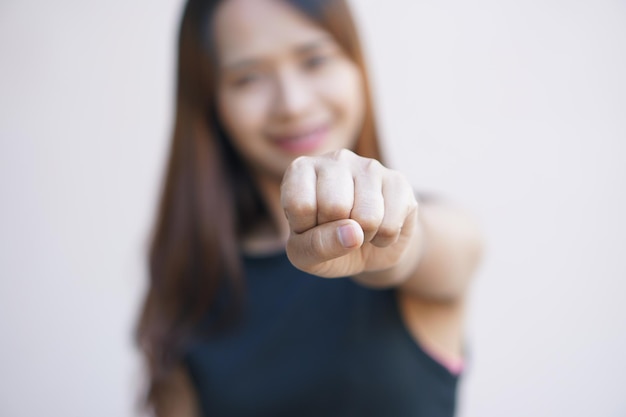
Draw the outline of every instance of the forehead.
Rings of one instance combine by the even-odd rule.
[[[224,0],[218,8],[214,16],[214,33],[218,58],[223,66],[242,60],[255,59],[278,56],[292,51],[304,44],[330,36],[326,31],[292,6],[281,0]]]

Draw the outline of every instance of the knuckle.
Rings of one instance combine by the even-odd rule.
[[[392,185],[394,190],[396,190],[404,201],[410,202],[411,205],[416,205],[417,203],[415,192],[407,177],[399,171],[391,169],[387,169],[386,179],[390,185]]]
[[[285,178],[287,178],[295,173],[304,169],[313,164],[312,157],[306,156],[299,156],[292,161],[288,165],[283,178],[283,183]]]
[[[381,225],[378,230],[376,237],[382,239],[386,240],[390,240],[395,239],[396,235],[397,237],[400,232],[401,228],[401,226],[391,225]]]
[[[350,214],[351,209],[350,205],[340,201],[326,201],[321,208],[320,206],[320,211],[327,217],[337,219],[344,218],[348,218]]]
[[[290,167],[299,168],[303,166],[305,166],[311,163],[311,157],[304,155],[302,155],[297,157],[291,162]]]
[[[357,221],[365,233],[377,231],[382,222],[382,216],[369,212],[362,212],[360,213],[353,213],[352,218],[353,220]]]
[[[290,163],[287,167],[284,174],[282,179],[281,186],[283,186],[288,183],[290,178],[299,171],[305,168],[312,163],[311,158],[307,156],[299,156]]]
[[[302,216],[308,216],[314,214],[317,210],[316,206],[314,202],[300,199],[292,199],[285,202],[284,208],[286,212],[295,217]]]
[[[419,210],[419,204],[416,198],[413,188],[409,186],[407,186],[406,197],[406,209],[408,214],[412,213],[415,211]]]
[[[405,185],[403,184],[408,183],[405,176],[400,171],[393,169],[388,169],[387,172],[389,179],[395,183]]]
[[[341,149],[334,151],[332,154],[332,158],[338,161],[344,161],[349,159],[353,157],[354,155],[355,154],[351,151],[347,149]]]
[[[366,160],[364,166],[364,171],[368,173],[377,173],[381,171],[386,168],[378,161],[378,160],[370,158],[365,158]]]

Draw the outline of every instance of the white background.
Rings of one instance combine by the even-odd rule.
[[[561,1],[557,0],[399,1],[353,0],[373,71],[379,114],[390,161],[421,188],[441,192],[473,210],[482,222],[488,243],[487,255],[472,291],[468,321],[470,366],[461,386],[461,417],[626,416],[626,87],[626,2],[614,0]],[[180,6],[179,0],[86,2],[82,1],[1,0],[0,11],[0,416],[132,416],[140,377],[138,359],[132,340],[132,331],[145,278],[143,260],[171,125],[175,34]]]

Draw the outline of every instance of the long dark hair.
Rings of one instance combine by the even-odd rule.
[[[221,0],[188,0],[184,8],[178,41],[177,85],[175,119],[165,178],[149,250],[149,284],[136,331],[137,343],[146,360],[148,375],[147,405],[154,406],[164,394],[166,382],[174,368],[180,363],[185,347],[198,323],[214,304],[219,289],[227,287],[234,296],[230,305],[237,306],[243,283],[242,268],[240,264],[238,240],[255,222],[268,216],[249,173],[231,145],[219,122],[215,105],[216,72],[212,28],[213,15]],[[363,53],[348,6],[344,0],[284,0],[332,34],[348,56],[360,67],[363,77],[366,101],[364,122],[355,150],[359,155],[381,159]]]

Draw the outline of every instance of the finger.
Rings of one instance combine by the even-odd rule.
[[[317,201],[316,190],[317,178],[312,158],[302,157],[293,161],[285,172],[281,186],[281,203],[288,221],[291,230],[296,233],[301,233],[314,227],[317,225]]]
[[[385,247],[394,244],[398,239],[405,223],[409,215],[416,209],[417,205],[412,189],[402,175],[392,170],[391,173],[384,178],[382,188],[384,203],[384,216],[376,234],[370,243],[378,247]]]
[[[287,254],[291,262],[298,268],[308,272],[313,270],[322,263],[343,256],[356,249],[361,247],[363,243],[363,232],[359,225],[354,221],[349,219],[345,219],[319,225],[303,233],[292,233],[287,243]]]
[[[343,219],[349,219],[354,201],[354,180],[351,172],[345,166],[333,162],[320,163],[316,168],[317,178],[316,194],[317,196],[317,223],[318,225]]]
[[[384,169],[378,161],[372,159],[367,161],[362,170],[355,176],[354,183],[355,192],[354,195],[354,204],[351,212],[350,217],[359,223],[364,232],[364,241],[371,241],[376,234],[383,220],[385,211],[384,202],[382,191],[382,173]]]

